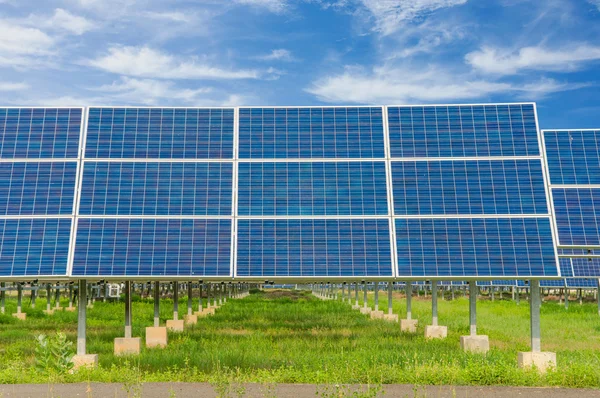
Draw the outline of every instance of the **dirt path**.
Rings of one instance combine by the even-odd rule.
[[[216,397],[218,386],[214,387],[207,383],[146,383],[141,386],[125,386],[121,384],[103,383],[90,383],[92,384],[26,385],[0,385],[0,398],[45,397],[67,398],[72,397],[120,397],[176,398],[183,397]],[[442,386],[414,387],[410,385],[386,385],[382,387],[385,392],[384,397],[435,398],[464,398],[484,397],[496,398],[500,397],[525,398],[585,398],[600,397],[600,390],[584,389],[509,387]],[[327,386],[321,386],[302,384],[284,384],[272,385],[246,384],[241,386],[222,386],[222,392],[229,387],[227,394],[220,394],[225,397],[264,398],[273,398],[277,397],[286,398],[323,397],[336,398],[346,396],[352,396],[352,392],[358,388]],[[363,386],[362,391],[367,391]],[[339,394],[342,390],[345,394]]]

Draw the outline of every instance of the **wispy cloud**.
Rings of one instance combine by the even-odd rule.
[[[488,47],[484,47],[479,50],[467,54],[465,58],[466,62],[476,69],[482,72],[503,75],[510,75],[515,74],[523,70],[542,70],[563,72],[577,69],[587,62],[600,59],[600,47],[583,44],[573,44],[562,49],[550,49],[542,47],[528,47],[522,48],[515,52],[506,50]]]
[[[30,88],[30,85],[26,83],[22,82],[18,83],[12,82],[0,82],[0,91],[7,92],[12,92],[17,91],[26,90]]]
[[[588,0],[590,4],[591,4],[597,7],[600,12],[600,0]]]
[[[62,30],[76,35],[80,35],[95,28],[95,24],[91,21],[81,16],[75,15],[66,10],[60,8],[56,8],[52,17],[33,15],[29,17],[29,22],[41,27],[56,30]]]
[[[252,70],[230,70],[217,67],[206,64],[197,57],[182,59],[173,55],[149,47],[115,46],[108,49],[108,53],[91,60],[83,61],[84,64],[112,73],[134,77],[172,79],[259,79],[259,72]]]
[[[234,3],[242,5],[246,5],[255,7],[264,8],[271,12],[278,13],[282,13],[288,9],[288,4],[286,0],[233,0]]]
[[[284,49],[274,49],[268,54],[256,56],[255,59],[266,61],[278,61],[291,62],[295,60],[295,59],[292,55],[291,51]]]

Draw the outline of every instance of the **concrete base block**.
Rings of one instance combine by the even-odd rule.
[[[518,366],[521,368],[530,368],[535,366],[541,373],[545,373],[548,369],[556,367],[556,353],[552,352],[518,352]]]
[[[401,319],[400,322],[400,327],[402,332],[412,333],[416,333],[417,330],[418,320],[414,319]]]
[[[203,311],[204,314],[207,315],[214,315],[216,310],[215,307],[211,307],[209,308],[205,308]]]
[[[75,307],[67,307],[63,310],[70,312],[74,312],[78,309]]]
[[[115,338],[114,343],[114,355],[118,356],[123,355],[138,355],[140,352],[140,348],[141,340],[138,336],[134,338]]]
[[[44,314],[48,315],[52,315],[54,314],[54,310],[50,309],[52,310],[43,310]]]
[[[184,320],[186,325],[192,325],[197,323],[198,319],[199,318],[195,315],[185,315]]]
[[[398,315],[396,314],[384,314],[383,319],[392,322],[398,322]]]
[[[489,339],[487,335],[471,335],[467,336],[461,336],[460,339],[461,348],[466,352],[481,353],[487,353],[489,350]]]
[[[168,329],[174,332],[183,332],[184,330],[184,320],[167,320],[166,325],[167,329]]]
[[[361,308],[360,305],[353,305],[352,308],[354,310],[359,310]]]
[[[25,313],[13,313],[12,316],[20,320],[26,320],[27,316],[27,314]]]
[[[74,355],[70,361],[74,363],[73,370],[75,371],[81,368],[86,367],[95,368],[98,364],[98,354],[88,354],[86,355]]]
[[[374,310],[370,312],[370,318],[373,319],[383,319],[383,315],[384,315],[383,311],[379,310]]]
[[[443,339],[447,337],[447,327],[445,326],[439,326],[427,325],[425,328],[425,338],[432,339]]]
[[[372,309],[368,307],[364,308],[366,307],[361,307],[360,309],[360,313],[365,314],[370,314],[371,310]]]
[[[151,348],[158,347],[163,348],[167,346],[168,340],[167,327],[146,327],[146,347]]]

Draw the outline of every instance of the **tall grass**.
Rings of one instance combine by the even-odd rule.
[[[144,381],[210,381],[225,371],[234,372],[239,381],[266,383],[405,383],[424,384],[600,387],[600,321],[595,304],[571,305],[568,311],[556,303],[544,303],[542,309],[542,349],[557,352],[558,367],[545,375],[518,369],[516,352],[529,350],[529,305],[524,299],[519,306],[510,301],[478,301],[478,333],[489,335],[491,350],[487,355],[467,354],[460,350],[459,336],[468,333],[468,298],[459,298],[453,301],[439,301],[439,323],[448,326],[448,339],[428,341],[423,338],[423,327],[431,321],[431,303],[429,298],[413,298],[413,317],[419,319],[419,331],[414,335],[400,332],[398,324],[380,320],[371,320],[338,300],[321,301],[307,292],[290,291],[283,293],[258,293],[241,300],[230,300],[211,317],[201,318],[196,326],[186,327],[185,333],[170,333],[168,347],[164,349],[144,349],[138,357],[116,357],[112,354],[114,338],[123,336],[124,308],[122,303],[97,303],[88,313],[88,352],[100,354],[100,368],[65,376],[64,381],[99,381],[122,382],[134,377]],[[73,342],[76,337],[77,313],[58,312],[51,316],[44,315],[41,310],[25,307],[29,319],[23,322],[6,315],[0,317],[0,383],[42,382],[33,370],[34,336],[40,332],[64,331]],[[133,303],[133,335],[142,337],[153,321],[152,302],[140,300]],[[163,300],[161,304],[161,323],[172,317],[173,301]],[[394,295],[393,312],[405,317],[405,300],[398,294]],[[387,294],[380,294],[380,308],[387,312]],[[7,314],[13,312],[16,305],[11,299],[7,304]],[[181,314],[186,312],[186,297],[179,304]]]

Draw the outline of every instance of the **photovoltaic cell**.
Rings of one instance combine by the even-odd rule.
[[[552,191],[555,214],[559,240],[560,245],[600,246],[600,189],[580,188],[553,188]]]
[[[539,156],[539,144],[534,104],[513,104],[511,105],[472,105],[450,106],[416,106],[388,107],[388,113],[391,155],[398,158],[417,157],[471,157],[494,156]]]
[[[382,107],[327,107],[323,108],[239,108],[239,155],[240,159],[307,158],[381,158],[385,157]]]
[[[545,218],[475,218],[471,219],[463,218],[456,219],[445,218],[443,219],[396,219],[396,232],[399,276],[505,276],[509,277],[558,276],[558,272],[552,239],[550,220]]]
[[[69,162],[16,162],[0,163],[0,215],[16,216],[21,215],[71,215],[73,210],[77,165],[77,161]]]
[[[600,277],[600,258],[571,258],[570,260],[572,264],[573,272],[573,276],[578,277]]]
[[[231,220],[141,219],[90,219],[80,218],[78,222],[77,235],[73,269],[74,276],[207,276],[230,276],[231,240]]]
[[[561,272],[561,276],[567,278],[575,276],[573,270],[572,266],[571,259],[567,258],[559,258],[559,267]]]
[[[78,154],[82,116],[82,108],[0,108],[0,159],[18,159],[77,158]]]
[[[396,215],[433,215],[482,214],[548,214],[547,201],[541,161],[539,160],[524,159],[520,160],[412,161],[392,162],[392,170],[393,190]]]
[[[586,288],[597,289],[598,287],[598,279],[596,278],[568,278],[566,279],[567,285],[568,287],[573,288]]]
[[[85,158],[117,158],[190,159],[233,159],[233,142],[234,108],[209,108],[205,109],[189,108],[90,108],[89,113],[85,154]]]
[[[71,228],[71,218],[58,219],[54,218],[41,219],[43,218],[29,219],[22,219],[0,219],[0,276],[44,276],[65,275],[67,270],[68,257]]]
[[[325,220],[297,219],[256,220],[238,219],[237,237],[237,276],[290,276],[303,277],[326,276],[392,276],[389,225],[387,219],[329,219]]]
[[[592,131],[584,131],[573,130],[569,131],[544,131],[545,147],[551,184],[600,184],[600,130]]]
[[[385,162],[285,162],[248,163],[240,162],[238,170],[238,214],[243,216],[298,215],[388,215]]]
[[[175,162],[97,162],[85,161],[79,213],[85,215],[232,215],[232,174],[233,164],[217,162],[212,163],[192,162],[179,163]]]

